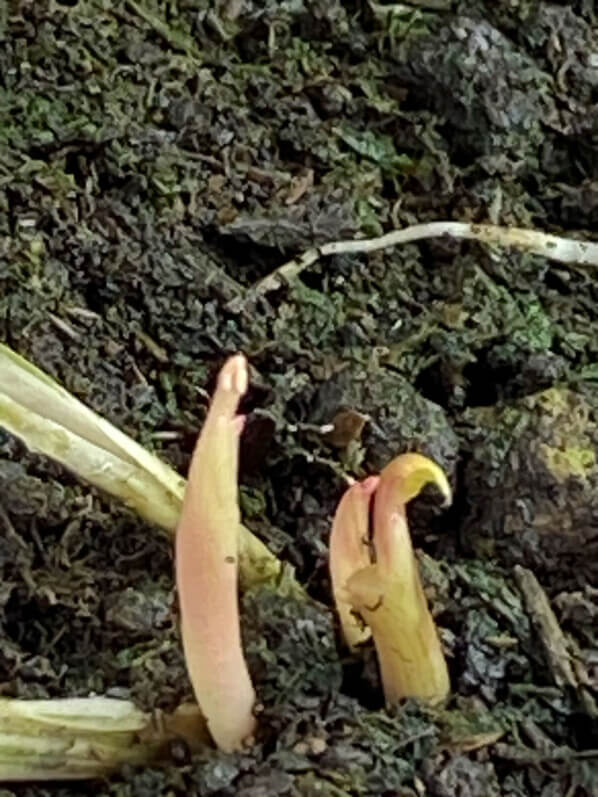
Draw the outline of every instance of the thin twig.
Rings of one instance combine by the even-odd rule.
[[[409,0],[405,3],[400,3],[389,5],[384,5],[373,2],[370,0],[369,5],[373,13],[377,18],[386,20],[395,15],[399,16],[409,12],[413,13],[416,8],[421,8],[441,11],[450,10],[452,0]]]
[[[79,332],[74,329],[71,325],[53,313],[48,311],[48,316],[51,322],[61,331],[70,338],[75,341],[79,340],[81,336]]]
[[[514,248],[542,256],[557,262],[594,266],[598,266],[598,242],[591,242],[561,237],[530,229],[502,227],[493,225],[446,221],[439,221],[414,225],[400,230],[395,230],[376,238],[360,240],[331,242],[310,249],[287,262],[256,283],[242,300],[234,299],[227,305],[231,311],[237,311],[247,303],[275,290],[296,278],[319,259],[330,255],[349,254],[365,254],[417,241],[438,237],[466,240],[476,240],[487,244]]]

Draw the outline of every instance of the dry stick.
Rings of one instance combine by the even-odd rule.
[[[546,660],[555,684],[559,687],[570,686],[576,691],[587,714],[594,719],[598,716],[598,711],[595,700],[585,686],[589,681],[587,673],[583,672],[583,663],[574,661],[569,643],[550,604],[549,598],[532,571],[517,564],[514,569],[515,579],[523,596],[527,612],[543,646]],[[582,675],[581,680],[575,671],[577,668]]]
[[[515,579],[523,595],[528,613],[542,643],[548,665],[555,683],[562,688],[565,684],[577,689],[578,683],[571,665],[571,659],[567,644],[566,638],[550,605],[548,597],[531,570],[518,565],[514,569]]]
[[[556,236],[539,231],[520,228],[511,228],[492,225],[445,221],[440,221],[414,225],[400,230],[395,230],[377,238],[349,241],[330,242],[308,250],[284,264],[261,280],[252,287],[241,304],[276,290],[297,277],[319,259],[330,255],[368,253],[416,241],[445,236],[454,239],[478,240],[483,243],[507,246],[540,255],[552,260],[564,263],[575,263],[583,265],[598,266],[598,242],[589,242]],[[234,299],[229,305],[230,310],[239,310],[239,300]]]

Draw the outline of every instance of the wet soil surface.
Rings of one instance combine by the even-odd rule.
[[[10,0],[0,8],[0,339],[57,379],[78,397],[185,474],[215,375],[227,355],[242,349],[253,369],[242,448],[241,503],[246,524],[292,567],[317,604],[261,588],[243,596],[244,643],[263,709],[257,746],[244,755],[181,754],[164,767],[125,770],[98,784],[13,787],[1,795],[347,795],[574,796],[595,794],[598,787],[598,393],[598,272],[518,252],[440,238],[366,256],[341,255],[321,261],[258,302],[239,302],[255,282],[313,243],[381,234],[395,227],[432,220],[491,222],[595,240],[598,227],[598,31],[593,1],[428,2],[405,5],[314,0],[122,0]],[[43,697],[107,694],[131,698],[143,709],[171,709],[191,696],[180,645],[171,543],[157,530],[0,430],[0,685],[5,696]],[[424,581],[449,659],[454,696],[445,711],[433,713],[409,704],[385,713],[372,650],[351,658],[341,646],[332,609],[326,556],[330,521],[348,474],[361,478],[405,450],[420,450],[445,467],[456,492],[454,507],[441,513],[433,492],[416,501],[410,515]],[[574,674],[569,680],[555,667],[529,592],[529,570],[548,596],[567,643]],[[320,426],[333,423],[336,433],[323,436]]]

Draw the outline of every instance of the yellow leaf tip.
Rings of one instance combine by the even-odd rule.
[[[409,452],[398,456],[387,465],[382,472],[381,476],[382,480],[391,479],[396,482],[402,503],[406,503],[417,496],[427,484],[434,484],[441,494],[443,498],[442,506],[449,506],[452,501],[452,491],[447,477],[442,468],[429,458],[419,453]]]

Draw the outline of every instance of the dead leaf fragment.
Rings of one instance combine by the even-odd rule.
[[[294,204],[313,186],[314,180],[314,173],[312,169],[306,169],[303,173],[297,176],[292,179],[290,188],[285,201],[288,206]]]
[[[331,445],[337,448],[345,448],[352,442],[360,439],[365,425],[369,417],[355,410],[349,409],[337,412],[332,421],[333,429],[326,436],[326,441]]]

